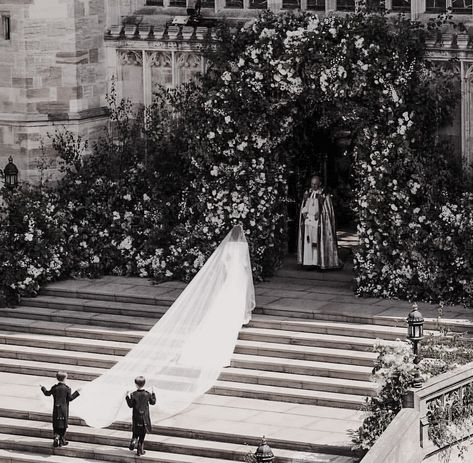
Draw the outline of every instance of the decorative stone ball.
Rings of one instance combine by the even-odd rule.
[[[265,438],[263,435],[262,441],[260,445],[257,449],[254,455],[258,463],[262,463],[267,462],[269,463],[273,461],[274,457],[274,455],[271,449],[267,443]]]

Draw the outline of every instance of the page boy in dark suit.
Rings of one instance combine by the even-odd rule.
[[[156,405],[156,397],[154,392],[150,393],[144,389],[145,379],[143,376],[138,376],[135,380],[137,390],[132,393],[128,391],[126,397],[126,401],[129,407],[133,409],[132,418],[132,437],[129,448],[131,450],[137,449],[137,455],[140,456],[145,454],[144,447],[144,441],[146,433],[152,431],[149,409],[149,405]]]
[[[67,373],[59,371],[56,376],[58,383],[52,387],[49,391],[43,386],[40,387],[45,396],[53,396],[54,400],[52,418],[54,437],[53,446],[57,447],[65,446],[69,444],[65,439],[65,435],[68,427],[69,407],[69,402],[70,402],[79,396],[80,389],[71,394],[71,388],[64,383],[67,378]]]

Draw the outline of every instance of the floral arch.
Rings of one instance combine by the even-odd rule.
[[[11,226],[0,229],[0,275],[10,290],[29,294],[46,281],[71,275],[130,274],[161,279],[192,277],[233,223],[242,223],[250,238],[254,277],[260,279],[277,268],[286,249],[289,170],[300,160],[293,148],[302,127],[312,133],[350,131],[352,141],[347,153],[352,165],[356,214],[360,244],[355,255],[356,292],[361,295],[413,298],[450,302],[471,302],[473,293],[473,197],[460,170],[456,170],[448,147],[438,136],[439,128],[448,123],[458,100],[458,77],[452,66],[435,66],[425,59],[426,27],[401,17],[361,11],[355,14],[320,18],[310,13],[263,14],[252,24],[232,30],[224,25],[206,51],[207,71],[199,82],[157,92],[144,117],[131,118],[132,104],[117,101],[111,92],[110,129],[85,158],[83,141],[69,133],[58,133],[52,142],[65,163],[65,176],[57,186],[24,187],[13,193],[4,191],[5,213],[10,215]],[[28,263],[19,266],[18,248]]]
[[[356,293],[387,297],[417,297],[434,300],[467,300],[470,296],[467,280],[472,271],[471,255],[466,255],[462,238],[473,224],[468,213],[452,220],[462,201],[464,206],[472,198],[451,186],[455,171],[448,148],[438,137],[438,129],[448,123],[459,96],[459,80],[453,66],[436,66],[426,60],[424,40],[429,28],[400,16],[392,18],[382,14],[361,11],[355,15],[319,17],[312,14],[280,14],[264,13],[252,24],[235,31],[222,28],[218,47],[208,49],[209,70],[202,82],[202,91],[186,99],[185,117],[193,142],[188,145],[192,182],[183,197],[180,209],[185,231],[181,228],[176,236],[185,249],[210,247],[221,237],[223,225],[229,222],[242,222],[252,238],[252,250],[255,275],[260,276],[275,268],[284,248],[288,166],[297,161],[287,149],[296,128],[305,121],[328,131],[349,130],[353,137],[349,153],[354,173],[355,207],[360,245],[355,256]],[[463,259],[452,262],[451,255],[463,255]]]

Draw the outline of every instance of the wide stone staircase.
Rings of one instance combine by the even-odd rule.
[[[182,289],[182,285],[137,286],[134,292],[124,287],[129,278],[94,282],[86,280],[55,283],[43,289],[38,297],[24,299],[19,307],[0,309],[0,398],[0,462],[133,462],[136,457],[126,449],[129,438],[129,423],[116,423],[107,429],[92,429],[73,416],[68,434],[70,445],[57,450],[51,447],[51,427],[49,414],[38,408],[34,398],[39,384],[51,384],[57,370],[66,369],[72,388],[95,378],[125,355],[166,310]],[[226,368],[213,388],[203,399],[202,407],[223,407],[230,402],[234,408],[269,413],[287,410],[287,420],[300,420],[300,430],[310,423],[307,415],[290,414],[304,410],[316,420],[317,412],[323,411],[327,418],[352,416],[376,389],[370,378],[375,354],[371,349],[377,337],[388,343],[405,336],[405,327],[390,323],[358,322],[324,312],[318,315],[310,308],[312,303],[285,307],[276,303],[281,291],[303,301],[305,292],[298,293],[298,281],[283,273],[280,277],[258,287],[258,306],[250,324],[241,330],[230,367]],[[217,420],[204,426],[195,415],[194,421],[158,423],[147,440],[147,454],[140,460],[152,462],[217,462],[244,461],[245,455],[259,443],[264,423],[258,428],[242,413],[242,419],[231,427],[222,427]],[[343,442],[330,440],[331,429],[327,429],[320,439],[296,431],[289,422],[279,424],[281,433],[268,436],[278,463],[303,462],[351,463],[356,461],[349,447],[349,436]],[[342,275],[334,282],[323,276],[324,281],[314,279],[312,283],[319,291],[317,299],[331,305],[329,294],[350,298],[350,280]]]

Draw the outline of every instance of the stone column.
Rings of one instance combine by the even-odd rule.
[[[274,11],[278,11],[282,9],[282,0],[267,0],[267,6],[269,10]]]
[[[325,4],[326,10],[326,14],[329,14],[330,11],[336,11],[337,5],[337,4],[336,0],[326,0]]]
[[[424,0],[411,0],[411,15],[412,19],[417,19],[426,12],[426,1]]]
[[[463,164],[465,168],[469,168],[473,162],[473,63],[461,61],[462,81],[461,97],[462,131],[462,154]]]

